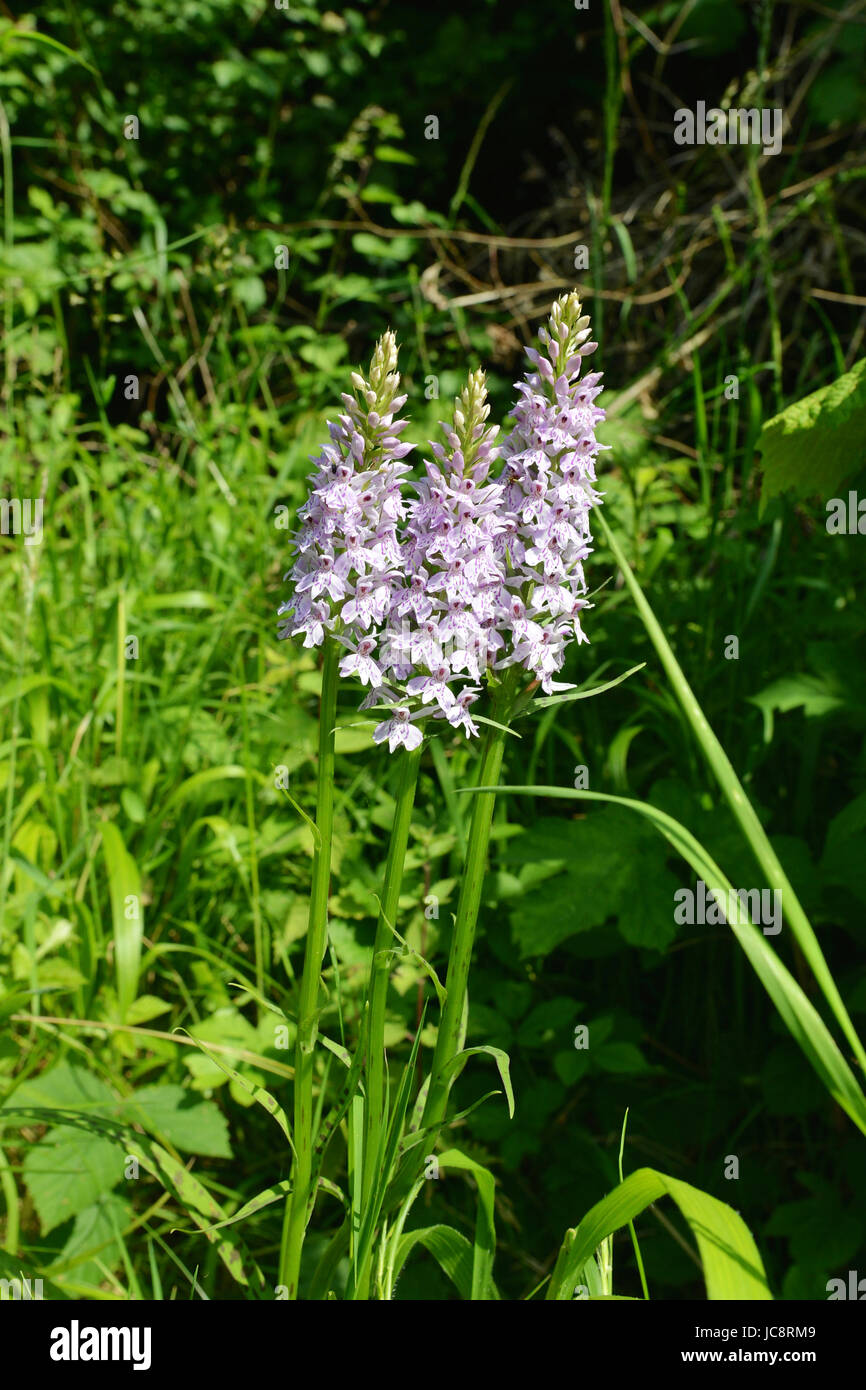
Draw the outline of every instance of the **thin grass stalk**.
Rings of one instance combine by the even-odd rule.
[[[295,1063],[293,1134],[296,1156],[293,1168],[292,1190],[286,1201],[280,1256],[279,1283],[285,1286],[289,1300],[297,1299],[301,1258],[308,1217],[308,1206],[315,1197],[310,1191],[313,1155],[313,1086],[318,997],[321,966],[327,944],[327,922],[333,818],[336,707],[338,680],[338,646],[331,640],[325,640],[320,708],[316,821],[318,840],[314,848],[308,929],[298,1009]]]
[[[386,862],[382,896],[374,943],[369,990],[369,1015],[364,1148],[362,1182],[362,1207],[366,1206],[375,1182],[384,1110],[384,1074],[385,1062],[384,1027],[390,971],[388,954],[396,942],[392,930],[396,920],[411,818],[423,745],[403,752],[394,818]],[[369,1286],[370,1260],[359,1281],[365,1298]]]
[[[384,1026],[390,970],[388,960],[380,957],[394,948],[395,940],[391,928],[395,926],[412,812],[422,751],[421,747],[403,753],[400,780],[386,863],[382,897],[374,942],[369,994],[369,1037],[367,1067],[367,1105],[363,1191],[365,1199],[372,1187],[383,1112],[384,1077]]]
[[[458,1053],[477,920],[484,878],[495,800],[494,792],[474,796],[463,875],[447,968],[445,1004],[441,1015],[431,1072],[429,1089],[422,1120],[422,1127],[441,1124],[445,1117],[450,1086],[449,1066]],[[499,781],[507,729],[488,726],[484,740],[477,786],[497,786]],[[502,719],[503,715],[494,711],[494,717]]]

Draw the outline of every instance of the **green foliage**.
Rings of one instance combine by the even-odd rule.
[[[857,1031],[866,1017],[866,686],[858,539],[827,536],[825,502],[863,469],[860,325],[862,161],[845,125],[862,115],[863,25],[816,9],[783,14],[715,3],[640,5],[625,29],[633,108],[619,48],[590,17],[576,44],[574,9],[557,5],[502,19],[500,6],[292,8],[231,0],[80,5],[0,22],[3,237],[2,497],[45,497],[45,543],[0,535],[0,1143],[0,1272],[43,1277],[50,1298],[272,1298],[291,1155],[292,1063],[312,864],[319,673],[312,653],[274,640],[287,533],[345,374],[387,324],[403,339],[413,440],[427,439],[468,362],[488,364],[495,413],[507,412],[529,330],[557,282],[581,279],[602,332],[605,512],[808,920]],[[628,1166],[668,1170],[704,1198],[696,1226],[718,1217],[721,1155],[744,1155],[735,1199],[780,1297],[825,1299],[827,1279],[863,1261],[862,1137],[833,1099],[863,1079],[788,926],[774,943],[793,1020],[818,1039],[830,1081],[810,1069],[727,927],[677,927],[670,904],[694,872],[644,817],[653,812],[683,824],[735,885],[767,880],[704,760],[601,535],[589,560],[591,643],[568,658],[577,693],[536,702],[505,749],[505,782],[568,791],[584,764],[593,790],[648,809],[509,793],[499,798],[472,970],[467,1034],[450,1102],[464,1170],[424,1184],[389,1234],[380,1293],[402,1299],[528,1296],[579,1211],[640,1212],[617,1198],[617,1142],[629,1106]],[[338,709],[331,899],[313,1083],[321,1191],[300,1277],[308,1296],[356,1288],[345,1210],[364,1216],[352,1165],[364,996],[398,781],[387,753],[373,751],[347,692]],[[387,1137],[388,1182],[419,1144],[415,1092],[436,1040],[438,997],[463,872],[473,751],[446,731],[422,765],[400,898],[385,1021],[390,1103],[403,1109]],[[695,99],[790,106],[803,85],[802,119],[779,158],[752,164],[749,149],[670,151],[668,89]],[[666,1225],[641,1216],[638,1235],[653,1299],[703,1297],[688,1211]],[[584,1221],[579,1279],[601,1298],[610,1284]],[[617,1296],[641,1293],[625,1231],[614,1239]],[[442,115],[439,141],[423,138],[428,110]],[[580,100],[562,105],[578,56]],[[572,269],[578,242],[590,246],[589,271]],[[754,82],[772,66],[773,94],[757,97]],[[127,113],[140,119],[140,140],[124,138]]]
[[[608,1235],[626,1224],[662,1195],[672,1196],[693,1232],[700,1252],[708,1300],[764,1301],[772,1298],[760,1256],[750,1233],[738,1213],[718,1199],[687,1184],[646,1167],[634,1172],[589,1212],[579,1226],[567,1233],[546,1296],[556,1301],[574,1297],[574,1287],[587,1261]]]
[[[832,384],[821,388],[765,423],[759,442],[763,457],[762,504],[789,488],[799,497],[819,496],[826,500],[836,495],[842,483],[866,465],[866,361],[866,357]]]

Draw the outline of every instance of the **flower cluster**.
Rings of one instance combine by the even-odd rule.
[[[406,515],[400,482],[411,467],[401,462],[414,446],[398,439],[408,421],[394,418],[407,399],[400,395],[395,334],[387,332],[376,346],[368,378],[354,372],[351,379],[355,394],[341,396],[346,410],[328,427],[330,441],[312,461],[317,465],[307,501],[300,510],[301,527],[293,541],[299,554],[287,578],[291,582],[292,596],[278,611],[284,618],[279,637],[303,635],[305,647],[319,647],[330,632],[351,649],[341,673],[372,679],[378,675],[374,659],[375,632],[390,612],[392,590],[402,582],[403,571],[398,527]]]
[[[596,427],[605,413],[593,404],[601,389],[599,373],[580,377],[584,357],[596,350],[576,293],[555,301],[548,326],[539,333],[540,350],[526,349],[533,368],[517,386],[514,429],[501,447],[494,444],[499,427],[490,426],[484,372],[473,371],[455,405],[452,423],[442,425],[445,443],[433,443],[413,500],[405,501],[401,487],[410,467],[401,461],[412,447],[398,439],[407,421],[394,418],[407,399],[400,395],[394,334],[386,334],[376,348],[368,379],[353,373],[354,396],[343,396],[347,412],[329,427],[331,442],[321,454],[295,542],[300,554],[290,574],[294,594],[279,612],[287,615],[280,636],[303,634],[305,646],[319,646],[328,634],[348,648],[339,670],[370,688],[361,709],[388,707],[391,716],[376,726],[374,741],[413,748],[422,741],[419,722],[432,716],[473,737],[479,733],[470,711],[492,673],[519,666],[547,693],[568,687],[554,680],[571,641],[587,641],[579,616],[587,605],[583,563],[590,552],[590,512],[602,499],[595,489]],[[501,455],[500,476],[490,476]]]
[[[389,685],[402,686],[402,695],[386,687],[374,693],[380,702],[397,703],[392,719],[377,726],[373,739],[416,746],[422,735],[410,722],[429,714],[477,737],[469,709],[481,693],[480,682],[502,642],[495,629],[501,605],[504,568],[500,535],[504,530],[500,485],[489,482],[489,470],[499,453],[494,443],[499,427],[485,425],[489,414],[484,373],[477,369],[456,401],[452,424],[441,423],[445,444],[430,443],[434,459],[425,461],[425,477],[414,486],[418,497],[409,504],[409,517],[405,531],[405,585],[396,595],[382,645]],[[410,714],[410,702],[420,701],[420,708]]]
[[[597,349],[576,293],[561,297],[554,305],[548,327],[538,332],[542,350],[526,349],[526,354],[535,369],[516,385],[520,397],[514,412],[516,427],[503,444],[503,509],[512,519],[509,553],[508,649],[497,666],[521,665],[539,681],[546,694],[569,687],[552,679],[563,665],[565,650],[571,641],[586,642],[579,615],[587,605],[583,562],[590,553],[590,512],[602,499],[595,489],[595,459],[603,447],[595,438],[595,428],[605,415],[593,402],[602,389],[599,373],[580,378],[583,358]]]

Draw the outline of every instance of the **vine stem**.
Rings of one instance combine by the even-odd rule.
[[[279,1283],[287,1288],[287,1298],[294,1301],[298,1296],[301,1258],[308,1220],[316,1195],[310,1191],[312,1173],[314,1052],[317,1033],[318,996],[321,966],[327,945],[327,922],[333,818],[335,734],[339,650],[334,640],[325,639],[320,708],[316,819],[318,841],[314,848],[307,938],[298,1009],[295,1059],[293,1140],[295,1149],[292,1188],[286,1199],[279,1268]]]

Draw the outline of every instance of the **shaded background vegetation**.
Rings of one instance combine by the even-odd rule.
[[[827,535],[824,503],[775,498],[761,510],[757,440],[763,422],[864,355],[864,5],[834,3],[543,4],[272,6],[261,0],[178,0],[108,6],[83,3],[0,19],[4,243],[3,497],[45,497],[44,544],[0,535],[0,766],[5,864],[0,891],[3,1088],[53,1069],[57,1105],[85,1090],[96,1108],[134,1092],[228,1212],[289,1170],[249,1092],[171,1030],[182,1027],[222,1047],[243,1076],[289,1093],[287,1056],[275,1043],[273,1018],[239,980],[291,1012],[309,888],[310,834],[274,783],[274,766],[288,767],[294,799],[312,809],[318,675],[311,654],[274,640],[290,513],[347,373],[387,325],[398,331],[416,442],[428,438],[469,366],[486,365],[495,408],[505,416],[527,344],[556,291],[579,284],[592,314],[606,383],[605,502],[703,707],[745,782],[812,919],[855,1021],[865,1013],[866,769],[862,537]],[[689,882],[662,842],[622,813],[502,797],[473,980],[470,1035],[510,1051],[518,1110],[490,1100],[462,1125],[459,1143],[497,1172],[500,1205],[497,1279],[508,1296],[527,1294],[546,1274],[564,1229],[614,1183],[623,1113],[630,1109],[624,1168],[650,1163],[730,1201],[753,1229],[778,1296],[824,1298],[826,1280],[864,1261],[863,1153],[855,1132],[813,1079],[725,927],[676,927],[672,893]],[[758,871],[699,759],[644,632],[601,544],[590,565],[597,603],[565,676],[580,682],[647,664],[611,694],[542,719],[508,747],[505,780],[570,784],[580,764],[593,787],[652,799],[695,831],[737,886],[758,886]],[[168,1235],[185,1215],[154,1183],[123,1181],[111,1153],[89,1155],[94,1185],[69,1186],[70,1135],[3,1118],[5,1241],[72,1294],[104,1289],[167,1297],[198,1279],[211,1297],[246,1297],[201,1236]],[[354,1040],[391,809],[394,764],[356,723],[354,695],[345,691],[338,744],[337,843],[325,1031]],[[451,789],[473,775],[473,754],[443,738],[422,771],[401,931],[440,968],[460,869],[463,812]],[[674,144],[675,109],[723,103],[784,109],[784,152]],[[662,1212],[639,1225],[651,1292],[664,1298],[700,1297],[700,1272],[677,1218]],[[117,991],[124,886],[144,902],[144,967],[134,1002]],[[402,968],[392,990],[388,1042],[406,1050],[421,1013],[424,977]],[[280,1219],[274,1206],[237,1229],[244,1255],[273,1281]],[[469,1219],[473,1195],[458,1179],[430,1187],[418,1219]],[[423,1256],[403,1274],[398,1297],[449,1296]],[[639,1292],[628,1242],[616,1245],[619,1292]],[[483,1065],[460,1079],[461,1108],[488,1089]],[[810,992],[813,987],[784,930],[774,943]],[[317,1252],[336,1213],[322,1198]],[[578,1023],[590,1024],[588,1052],[571,1043]],[[725,1180],[726,1156],[739,1157],[739,1180]]]

